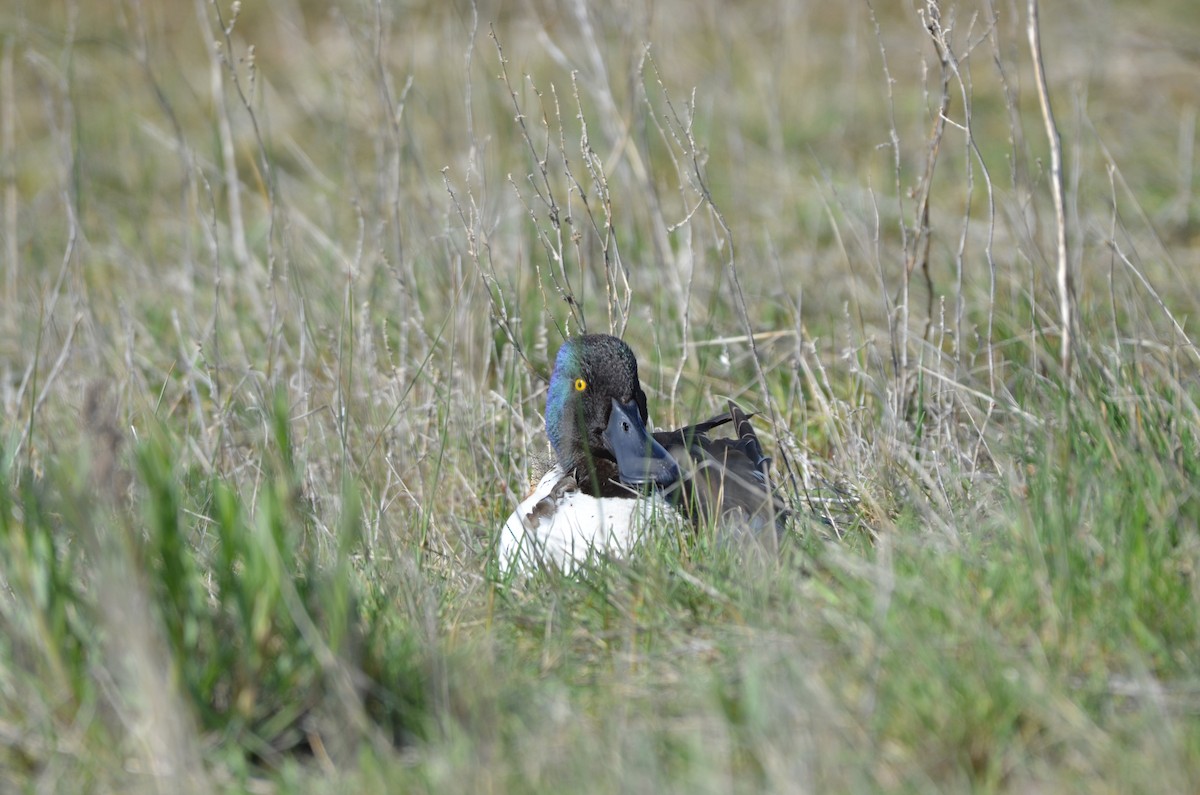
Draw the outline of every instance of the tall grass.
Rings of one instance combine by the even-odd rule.
[[[1064,148],[1065,228],[1077,299],[1071,370],[1063,369],[1054,208],[1022,7],[995,2],[889,7],[867,4],[475,4],[296,3],[152,5],[133,0],[112,13],[85,3],[22,5],[0,12],[0,228],[5,271],[0,329],[0,787],[17,791],[1061,791],[1194,791],[1200,783],[1200,637],[1197,356],[1187,320],[1196,307],[1194,13],[1185,2],[1043,7],[1046,76]],[[627,559],[599,559],[574,576],[500,573],[495,534],[547,454],[541,415],[548,367],[563,336],[583,330],[621,332],[638,353],[655,423],[667,426],[709,416],[728,396],[753,409],[779,487],[797,514],[778,555],[756,555],[708,537],[655,536]]]

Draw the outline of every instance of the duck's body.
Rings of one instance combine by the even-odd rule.
[[[499,547],[500,561],[503,568],[525,568],[548,563],[568,570],[594,554],[626,555],[650,528],[664,525],[710,527],[733,524],[756,534],[767,528],[776,529],[787,511],[768,485],[766,459],[747,416],[730,401],[728,411],[708,421],[673,431],[648,432],[646,399],[638,381],[636,360],[626,343],[608,335],[586,335],[568,340],[558,354],[547,398],[546,425],[557,462],[503,525]],[[737,439],[711,439],[708,431],[732,422]]]
[[[515,565],[524,569],[546,564],[569,572],[582,561],[604,555],[626,556],[650,528],[665,522],[680,524],[682,519],[675,509],[658,494],[601,497],[595,497],[579,489],[575,480],[556,465],[546,473],[531,493],[510,516],[501,531],[499,553],[502,566],[507,569]]]

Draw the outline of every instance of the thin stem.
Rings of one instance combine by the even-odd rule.
[[[1051,163],[1051,186],[1055,212],[1057,239],[1057,278],[1061,332],[1060,361],[1066,385],[1070,386],[1073,286],[1067,252],[1067,244],[1061,142],[1050,103],[1041,47],[1037,0],[1028,0],[1028,34],[1039,101],[1050,149]]]

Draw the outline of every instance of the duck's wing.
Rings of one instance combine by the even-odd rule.
[[[750,420],[752,416],[730,401],[725,412],[707,421],[673,431],[656,433],[655,437],[676,459],[680,466],[681,478],[677,491],[671,496],[697,526],[737,524],[746,526],[756,532],[769,526],[780,527],[787,515],[786,506],[770,486],[768,475],[770,460],[764,453]],[[732,422],[736,438],[709,438],[708,431]]]

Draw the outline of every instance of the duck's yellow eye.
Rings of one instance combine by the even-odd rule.
[[[580,392],[584,391],[587,387],[587,382],[582,378],[577,378],[574,382],[574,386],[575,390]]]

